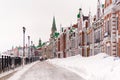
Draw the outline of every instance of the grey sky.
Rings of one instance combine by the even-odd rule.
[[[27,42],[27,36],[29,35],[31,36],[31,40],[36,44],[38,44],[39,37],[40,39],[41,37],[42,41],[46,41],[49,40],[49,36],[51,31],[53,15],[54,17],[55,15],[58,31],[61,23],[63,27],[68,27],[71,23],[73,24],[77,22],[77,18],[76,16],[80,7],[82,7],[83,11],[83,12],[86,16],[90,9],[92,14],[96,14],[96,6],[97,0],[0,0],[0,38],[0,51],[4,51],[13,47],[11,46],[17,46],[21,45],[22,47],[22,38],[23,40],[22,33],[22,27],[25,26],[26,28],[26,44]],[[103,0],[101,1],[104,2]]]

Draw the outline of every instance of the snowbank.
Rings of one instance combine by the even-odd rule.
[[[59,59],[55,58],[57,59],[48,60],[48,62],[49,62],[56,65],[60,66],[72,71],[73,72],[74,72],[82,77],[87,80],[120,80],[120,75],[119,77],[120,71],[120,59],[117,57],[113,57],[106,55],[108,54],[103,53],[99,53],[99,54],[94,56],[88,57],[82,57],[79,55],[71,57]]]

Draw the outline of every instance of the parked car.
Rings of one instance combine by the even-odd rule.
[[[40,61],[43,61],[43,57],[41,55],[39,58]]]

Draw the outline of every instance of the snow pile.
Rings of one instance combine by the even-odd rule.
[[[79,55],[71,57],[59,59],[56,58],[56,59],[49,60],[47,61],[53,64],[58,65],[72,71],[73,72],[77,73],[79,75],[85,79],[86,80],[120,80],[120,75],[119,77],[120,71],[120,59],[117,57],[108,56],[107,54],[103,53],[99,53],[99,54],[94,56],[88,57],[82,57]]]
[[[13,76],[8,79],[9,80],[19,80],[24,73],[28,70],[34,65],[40,61],[35,61],[37,62],[34,62],[30,64],[23,66],[22,67],[19,71],[16,72]]]

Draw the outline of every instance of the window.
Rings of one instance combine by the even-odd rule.
[[[80,36],[80,44],[82,44],[82,36]]]
[[[109,20],[108,23],[109,24],[108,27],[108,34],[111,35],[111,20]]]
[[[91,34],[87,34],[87,45],[89,45],[90,40],[89,35]]]
[[[100,42],[102,39],[102,29],[100,27]]]
[[[107,31],[109,35],[109,19],[107,22]]]
[[[100,40],[100,29],[98,32],[98,40]]]
[[[75,31],[74,33],[74,38],[75,36]]]
[[[88,22],[86,20],[86,29],[88,26]]]
[[[109,20],[105,22],[105,31],[106,35],[111,35],[111,20]]]
[[[117,1],[119,0],[115,0],[115,4]]]
[[[105,32],[107,32],[107,20],[105,23]]]
[[[116,27],[118,31],[118,17],[116,17]]]

